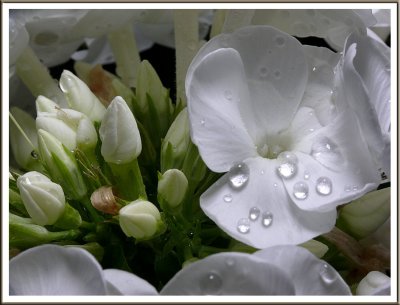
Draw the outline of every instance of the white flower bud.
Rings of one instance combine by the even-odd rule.
[[[70,109],[57,109],[53,112],[43,112],[36,118],[36,125],[37,129],[42,129],[52,134],[71,151],[77,147],[80,148],[92,148],[96,146],[97,142],[97,134],[94,126],[87,116],[80,112]]]
[[[188,188],[188,181],[184,173],[177,169],[170,169],[163,174],[159,180],[158,185],[158,194],[164,202],[168,204],[170,207],[175,208],[181,203],[185,196],[186,192]]]
[[[390,295],[390,277],[380,272],[376,271],[371,271],[361,280],[356,290],[356,295]]]
[[[60,107],[59,105],[50,99],[44,96],[40,95],[39,95],[36,100],[36,105],[37,115],[39,116],[43,113],[55,113]]]
[[[161,166],[162,170],[166,170],[172,168],[181,168],[189,146],[190,141],[189,124],[187,108],[184,108],[179,114],[171,125],[163,141],[161,149]]]
[[[71,108],[81,112],[85,114],[93,121],[101,121],[105,113],[106,109],[101,103],[97,97],[93,94],[86,84],[72,73],[70,71],[64,70],[60,78],[60,87],[66,96],[68,103]]]
[[[30,216],[36,224],[43,225],[51,225],[55,223],[63,213],[65,208],[65,199],[63,190],[61,186],[53,182],[48,178],[42,174],[37,172],[28,172],[18,178],[17,183],[23,203]]]
[[[131,203],[119,210],[119,222],[122,230],[127,236],[136,238],[137,239],[146,239],[150,238],[155,235],[161,226],[162,222],[160,213],[156,206],[150,202],[139,199]]]
[[[86,194],[87,190],[79,169],[75,159],[71,152],[68,151],[59,140],[45,130],[40,129],[38,130],[39,144],[39,151],[41,156],[52,179],[61,185],[68,196],[74,199],[79,199]]]
[[[37,155],[33,150],[33,148],[17,127],[10,121],[10,142],[12,150],[15,160],[20,167],[26,170],[42,170],[42,166],[38,160]],[[30,141],[31,141],[36,149],[38,145],[38,138],[35,126],[35,122],[34,118],[24,111],[18,108],[14,107],[10,109],[11,113]]]
[[[131,111],[122,97],[118,96],[114,98],[109,106],[103,119],[99,130],[100,136],[102,142],[101,153],[106,161],[117,164],[125,164],[137,158],[141,151],[142,147],[140,134],[137,125],[136,121]]]

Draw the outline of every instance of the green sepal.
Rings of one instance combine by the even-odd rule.
[[[65,208],[63,213],[54,225],[56,227],[62,229],[75,229],[79,228],[82,223],[82,219],[78,211],[71,206],[67,203],[66,202]]]

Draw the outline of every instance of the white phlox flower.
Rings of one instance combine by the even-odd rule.
[[[334,268],[325,262],[317,258],[307,250],[296,246],[276,246],[249,254],[230,252],[214,254],[186,266],[173,277],[160,292],[161,295],[282,295],[350,295],[350,289]]]
[[[10,260],[10,279],[9,281],[10,295],[122,295],[155,295],[157,292],[154,287],[144,280],[128,272],[116,269],[108,269],[102,270],[101,266],[91,254],[85,250],[75,247],[64,247],[48,244],[29,249]]]
[[[341,108],[336,105],[346,101],[338,101],[335,88],[334,68],[338,63],[339,56],[324,48],[303,46],[292,36],[268,26],[252,26],[242,28],[231,34],[219,35],[204,45],[192,62],[186,78],[186,91],[192,139],[206,164],[214,172],[228,172],[200,197],[201,208],[219,227],[236,239],[257,248],[288,244],[299,244],[332,229],[336,219],[336,207],[359,197],[378,186],[380,178],[359,125],[358,116],[354,113],[358,108]],[[348,90],[346,83],[339,83]]]

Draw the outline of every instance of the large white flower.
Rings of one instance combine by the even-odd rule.
[[[201,49],[189,68],[186,80],[186,90],[192,138],[207,166],[214,172],[228,172],[200,197],[202,210],[225,231],[236,239],[258,248],[284,244],[299,244],[328,231],[334,226],[336,217],[336,206],[350,201],[376,188],[379,182],[379,176],[360,128],[357,117],[350,107],[337,109],[337,97],[334,91],[334,69],[338,61],[338,56],[327,49],[303,46],[292,37],[269,26],[254,26],[242,28],[231,34],[220,35],[211,40]]]
[[[75,247],[63,247],[49,244],[29,249],[10,260],[10,295],[103,295],[107,294],[112,295],[152,295],[157,294],[156,289],[146,281],[132,274],[125,271],[114,269],[110,269],[102,270],[101,266],[91,254],[85,250]]]

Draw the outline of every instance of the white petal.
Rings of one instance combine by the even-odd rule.
[[[314,210],[325,211],[334,209],[337,205],[345,203],[357,198],[370,191],[376,189],[380,182],[380,178],[377,170],[371,165],[373,163],[367,147],[360,132],[355,115],[350,110],[336,118],[332,123],[312,133],[301,141],[295,144],[292,148],[298,158],[297,169],[298,174],[291,179],[284,179],[285,186],[289,195],[299,208],[306,210]],[[298,200],[294,194],[294,185],[302,181],[308,185],[309,191],[307,198]],[[327,194],[322,194],[316,190],[319,185],[318,180],[322,177],[328,178],[331,182],[330,192],[326,188]],[[308,178],[303,177],[306,171],[308,174]]]
[[[251,158],[245,161],[250,170],[248,182],[240,189],[233,188],[230,184],[229,173],[223,176],[200,197],[201,208],[221,229],[237,240],[257,248],[264,248],[276,245],[293,244],[298,244],[331,230],[335,223],[336,217],[336,209],[325,213],[305,211],[298,208],[292,201],[285,190],[280,178],[275,171],[279,161],[260,158]],[[249,220],[250,230],[246,233],[240,233],[238,229],[238,222],[243,218],[248,219],[250,211],[254,206],[260,210],[260,214],[256,221]],[[263,215],[266,211],[272,214],[272,223],[267,227],[262,225]]]
[[[158,295],[157,290],[150,284],[146,281],[138,277],[134,274],[122,270],[114,269],[107,269],[103,271],[104,277],[106,281],[108,294],[119,295],[119,294],[126,295]]]
[[[279,269],[275,266],[252,255],[248,254],[230,252],[215,254],[193,263],[187,266],[177,273],[165,286],[161,291],[161,295],[267,295],[294,295],[294,290],[293,285],[290,278],[285,275],[283,271]]]
[[[390,277],[389,277],[382,273],[377,271],[370,271],[360,282],[357,288],[356,293],[358,295],[390,295],[391,286]]]
[[[307,56],[309,75],[308,81],[302,101],[300,106],[307,106],[314,109],[318,118],[322,125],[328,124],[332,119],[333,115],[331,105],[331,99],[333,95],[334,79],[334,68],[337,64],[340,57],[339,54],[333,52],[326,48],[320,47],[316,47],[304,45],[303,48]]]
[[[64,248],[60,246],[52,245],[43,245],[25,251],[18,255],[10,261],[10,290],[17,295],[104,295],[106,291],[101,267],[92,255],[85,250],[78,248]]]
[[[242,64],[238,53],[231,49],[220,49],[206,56],[192,72],[192,80],[187,83],[188,108],[193,142],[199,147],[199,151],[204,161],[211,170],[218,172],[227,171],[233,164],[256,154],[253,142],[245,127],[241,117],[238,104],[248,102],[248,91]]]
[[[293,282],[295,287],[296,295],[351,295],[350,289],[336,270],[324,261],[317,258],[307,250],[300,247],[292,246],[277,246],[255,252],[253,255],[259,257],[283,270]]]
[[[238,51],[245,70],[245,77],[249,88],[250,100],[240,104],[240,109],[243,120],[249,132],[259,145],[267,134],[273,134],[287,127],[297,108],[303,95],[307,79],[307,64],[301,44],[295,39],[285,33],[268,26],[248,26],[240,29],[230,34],[219,35],[210,40],[197,54],[188,70],[186,82],[186,89],[191,81],[193,71],[207,54],[219,48],[232,48]]]

